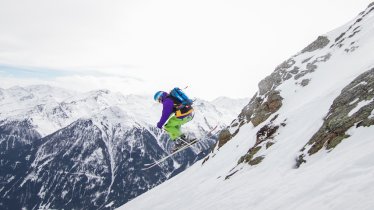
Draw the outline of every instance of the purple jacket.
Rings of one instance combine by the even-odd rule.
[[[173,112],[174,104],[173,100],[169,98],[167,98],[168,94],[167,93],[163,93],[162,97],[162,101],[163,107],[162,115],[157,125],[158,128],[162,128],[162,127],[168,119]]]

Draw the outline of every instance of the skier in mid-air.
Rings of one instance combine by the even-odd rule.
[[[169,93],[162,91],[158,91],[154,96],[154,100],[158,102],[163,104],[162,116],[156,126],[161,129],[164,127],[164,129],[169,135],[171,140],[175,142],[175,146],[174,151],[186,144],[191,142],[193,140],[188,139],[186,135],[181,132],[181,126],[185,124],[193,119],[193,111],[192,102],[179,88],[175,88]]]
[[[192,139],[187,137],[183,134],[181,130],[181,126],[192,120],[194,111],[192,106],[193,100],[189,99],[183,92],[182,90],[176,87],[169,93],[162,91],[158,91],[154,96],[154,100],[158,102],[163,104],[162,116],[160,120],[157,124],[158,128],[166,130],[169,135],[171,140],[175,142],[175,146],[171,153],[161,158],[150,163],[146,163],[144,168],[141,170],[146,170],[154,167],[158,165],[174,155],[188,148],[192,145],[198,142],[197,138]],[[210,130],[206,134],[199,138],[199,141],[204,140],[210,138],[214,135],[213,131],[219,126],[210,127]]]

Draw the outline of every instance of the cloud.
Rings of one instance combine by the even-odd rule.
[[[4,75],[16,77],[21,78],[41,78],[46,79],[67,76],[75,75],[82,76],[108,77],[130,78],[134,80],[143,81],[140,77],[133,76],[129,74],[127,74],[125,70],[129,68],[125,66],[119,67],[100,67],[106,71],[99,70],[99,67],[88,67],[82,68],[78,70],[69,70],[53,69],[49,69],[41,67],[35,68],[37,67],[13,66],[2,64],[0,64],[0,70]]]
[[[70,76],[61,76],[53,78],[46,79],[25,77],[3,76],[0,79],[0,88],[9,88],[14,86],[43,85],[48,85],[56,87],[59,87],[76,91],[83,92],[100,89],[107,89],[116,92],[120,92],[124,94],[134,94],[149,95],[153,93],[153,91],[147,92],[152,89],[148,87],[147,83],[132,79],[133,78],[120,77],[104,76],[80,75],[74,75]]]
[[[113,73],[105,73],[101,71],[92,70],[68,71],[64,70],[39,68],[25,67],[19,67],[4,65],[0,65],[0,87],[7,88],[14,86],[24,86],[42,84],[64,88],[82,92],[97,89],[108,89],[117,92],[121,92],[124,94],[151,94],[147,92],[150,86],[148,82],[141,78],[129,75],[129,76],[115,74]]]
[[[0,64],[0,70],[4,75],[16,77],[21,78],[44,78],[44,79],[57,77],[58,76],[62,76],[66,74],[66,72],[62,71],[46,69],[39,69],[23,67],[17,67],[13,66],[3,65]]]
[[[1,75],[6,75],[8,80],[17,83],[16,79],[26,82],[26,77],[30,81],[51,82],[76,88],[101,87],[105,84],[114,89],[127,89],[121,84],[126,83],[137,91],[166,90],[174,86],[190,86],[192,92],[199,96],[212,98],[224,95],[234,97],[249,97],[256,91],[258,82],[273,71],[276,66],[306,46],[318,36],[344,23],[364,9],[372,0],[322,1],[324,0],[308,1],[286,0],[282,1],[208,0],[192,0],[188,1],[168,0],[151,1],[147,0],[108,1],[90,0],[32,0],[8,1],[0,0],[0,62],[3,66]],[[68,84],[68,82],[79,82],[83,85]]]

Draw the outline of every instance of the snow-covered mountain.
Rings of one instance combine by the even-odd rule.
[[[220,113],[222,113],[222,122],[226,124],[230,124],[234,118],[235,119],[237,116],[237,114],[232,110],[242,110],[245,105],[249,102],[250,98],[236,99],[235,100],[233,99],[228,97],[221,97],[214,99],[212,102],[219,112]],[[234,103],[233,104],[233,100],[236,102]]]
[[[131,126],[136,122],[142,125],[152,126],[158,121],[162,107],[158,104],[154,103],[151,96],[127,95],[126,96],[119,93],[113,93],[107,90],[97,90],[85,93],[79,93],[59,88],[43,85],[35,85],[26,87],[15,87],[8,89],[0,89],[0,120],[6,119],[21,120],[26,118],[32,120],[38,131],[44,136],[64,127],[80,118],[88,118],[100,113],[109,107],[118,107],[126,117],[121,122],[125,121]],[[232,99],[223,97],[210,102],[199,99],[195,102],[196,115],[194,116],[199,120],[195,120],[188,124],[188,131],[194,128],[201,127],[206,128],[206,120],[215,125],[219,124],[222,125],[230,123],[234,116],[238,114],[249,99]]]
[[[277,67],[274,72],[259,83],[259,89],[232,124],[220,133],[218,143],[211,154],[182,173],[122,206],[120,210],[151,209],[254,209],[258,210],[305,209],[348,209],[374,209],[374,97],[374,2],[349,23],[317,38],[317,40]]]
[[[160,158],[168,153],[173,145],[168,139],[167,135],[155,126],[160,117],[162,106],[154,102],[151,96],[124,95],[106,90],[97,90],[85,93],[77,93],[54,87],[38,85],[39,86],[15,87],[8,89],[0,89],[0,163],[1,167],[0,178],[0,203],[1,209],[38,209],[42,208],[73,209],[103,209],[117,207],[131,199],[179,173],[198,160],[206,156],[216,141],[216,136],[203,140],[191,148],[162,163],[162,167],[157,167],[144,171],[144,165]],[[241,110],[235,103],[243,104],[242,100],[231,100],[233,107],[221,106],[217,109],[212,102],[197,100],[195,104],[195,118],[183,128],[191,135],[201,137],[213,127],[217,125],[222,128],[228,125],[232,115],[238,114]]]

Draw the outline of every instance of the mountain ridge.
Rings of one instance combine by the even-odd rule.
[[[208,153],[212,144],[217,140],[215,135],[197,144],[192,148],[178,154],[158,166],[146,171],[140,170],[147,164],[167,155],[175,143],[169,141],[166,133],[154,126],[161,114],[161,106],[153,101],[151,97],[132,95],[126,96],[106,90],[96,90],[84,93],[66,92],[62,89],[42,85],[40,86],[16,87],[8,89],[1,89],[1,95],[5,96],[0,101],[0,163],[3,170],[0,175],[0,206],[4,209],[47,209],[51,208],[86,209],[111,209],[120,205],[181,172]],[[212,125],[225,126],[220,120],[231,117],[218,111],[212,103],[197,99],[195,107],[196,114],[194,119],[185,131],[197,137],[203,136]]]
[[[182,173],[124,205],[120,209],[261,209],[370,209],[374,207],[374,203],[370,198],[374,191],[372,184],[373,165],[370,160],[374,157],[372,151],[374,144],[371,137],[374,132],[373,119],[374,98],[372,77],[374,64],[371,52],[374,46],[373,34],[374,12],[374,3],[371,3],[366,9],[350,22],[322,36],[295,55],[278,66],[272,74],[260,81],[258,91],[234,121],[220,133],[218,142],[211,154]],[[191,195],[187,199],[184,195]]]

